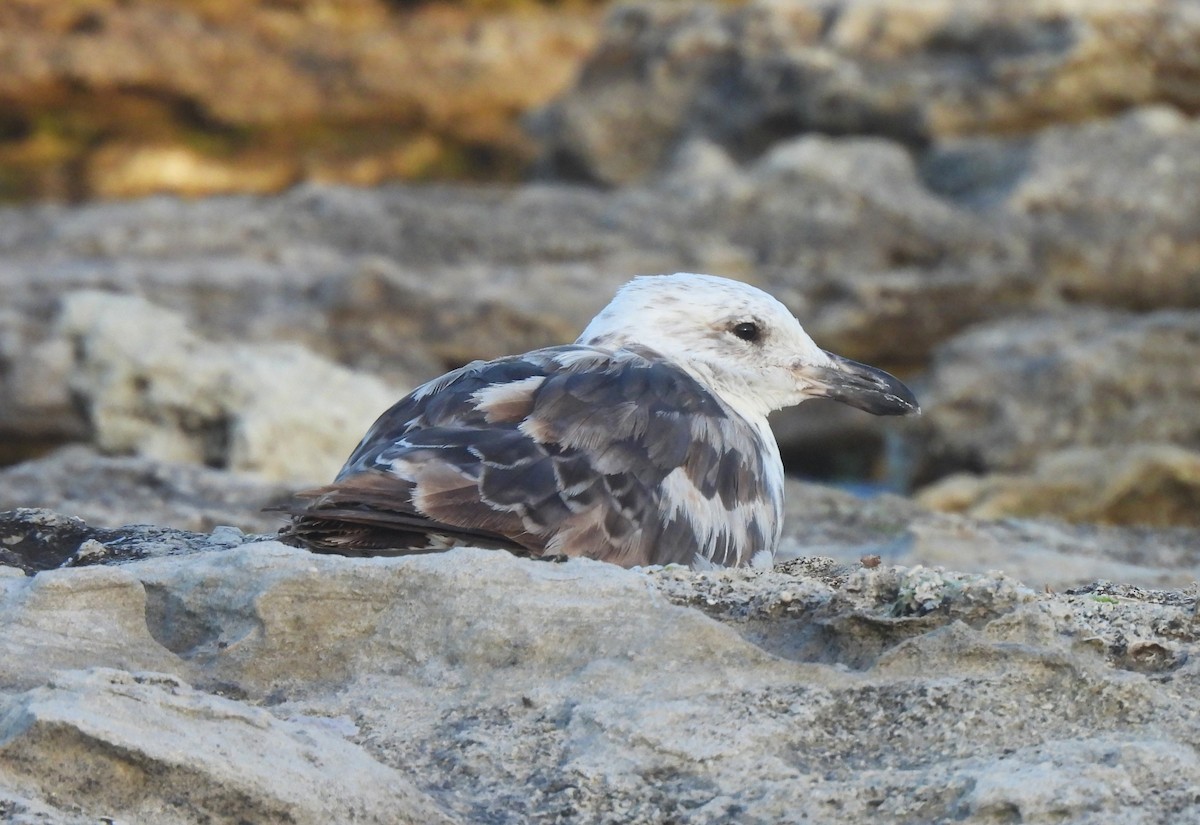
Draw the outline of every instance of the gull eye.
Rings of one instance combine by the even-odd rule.
[[[740,322],[732,327],[731,331],[737,337],[745,341],[752,342],[758,340],[760,336],[760,329],[757,323],[751,322]]]

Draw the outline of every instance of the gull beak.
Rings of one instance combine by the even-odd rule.
[[[912,391],[898,379],[884,371],[831,353],[825,352],[832,362],[824,366],[803,365],[796,370],[800,380],[810,386],[809,394],[814,397],[826,397],[849,405],[875,415],[908,415],[920,412],[920,407]]]

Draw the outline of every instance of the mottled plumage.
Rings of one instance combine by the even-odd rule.
[[[709,276],[683,275],[636,278],[591,323],[575,344],[472,364],[423,385],[381,415],[331,485],[299,494],[286,536],[317,551],[356,555],[383,555],[440,551],[459,544],[508,549],[519,554],[585,556],[623,564],[770,565],[780,537],[784,473],[766,413],[816,395],[833,397],[882,415],[915,411],[912,394],[890,375],[820,351],[781,303],[751,286]]]

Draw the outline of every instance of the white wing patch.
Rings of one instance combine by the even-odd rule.
[[[752,521],[756,521],[761,531],[774,528],[774,516],[772,504],[754,496],[739,502],[732,508],[726,508],[719,498],[706,498],[689,478],[685,469],[680,466],[667,475],[661,484],[663,513],[668,518],[683,514],[697,536],[700,553],[710,557],[716,547],[722,544],[722,536],[728,537],[730,546],[741,548],[748,547]],[[740,553],[737,559],[726,561],[725,566],[736,566],[742,564]]]
[[[501,421],[519,421],[527,415],[531,404],[532,394],[545,382],[545,376],[538,375],[523,379],[490,386],[479,390],[471,395],[471,399],[478,409],[485,414],[487,421],[492,424]]]

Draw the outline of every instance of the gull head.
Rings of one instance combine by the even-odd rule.
[[[741,413],[756,417],[816,397],[828,397],[877,415],[904,415],[920,411],[914,395],[902,382],[886,372],[822,350],[781,302],[759,289],[737,281],[707,275],[680,273],[668,275],[638,277],[627,283],[583,331],[576,343],[610,349],[649,349],[683,369]]]

